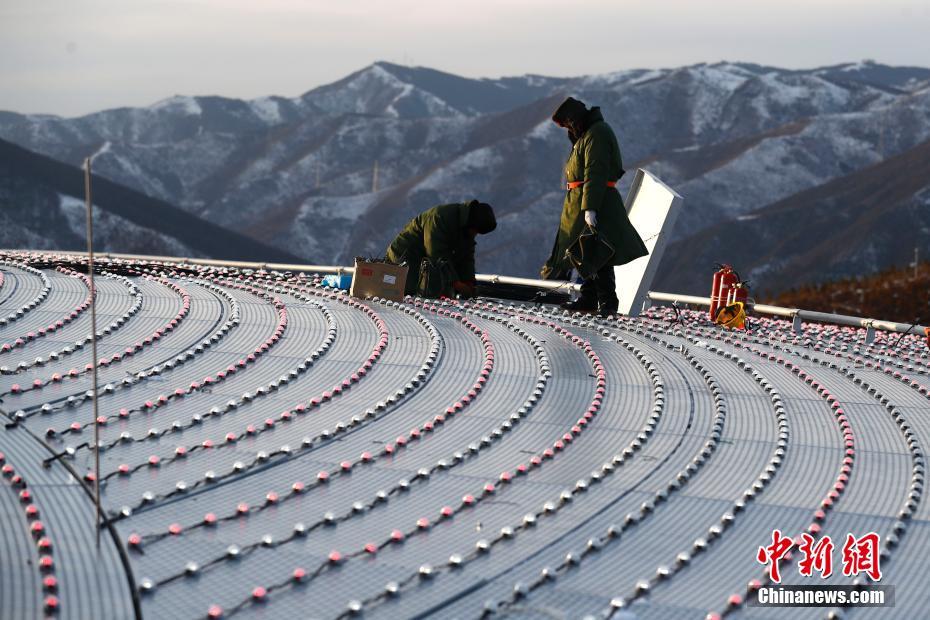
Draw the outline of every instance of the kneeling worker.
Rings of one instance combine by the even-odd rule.
[[[496,219],[492,206],[473,200],[469,202],[441,205],[425,211],[410,221],[391,243],[386,254],[388,260],[397,264],[406,263],[409,267],[405,288],[405,294],[417,294],[428,297],[450,296],[455,292],[471,298],[475,293],[475,263],[474,256],[477,234],[488,234],[496,228]]]

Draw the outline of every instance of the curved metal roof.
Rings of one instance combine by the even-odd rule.
[[[756,550],[772,542],[772,533],[830,535],[837,546],[832,584],[852,584],[840,571],[840,548],[847,535],[880,534],[883,582],[897,586],[896,607],[851,614],[914,618],[924,613],[928,507],[923,501],[924,447],[930,439],[930,361],[922,338],[880,333],[868,344],[864,328],[806,324],[798,334],[787,320],[756,318],[752,332],[725,331],[686,310],[678,322],[668,309],[652,308],[643,317],[603,320],[487,298],[466,302],[357,300],[321,286],[316,275],[104,259],[97,281],[100,468],[106,527],[97,551],[92,486],[94,452],[89,349],[88,286],[74,257],[8,254],[0,267],[0,407],[8,423],[0,432],[0,617],[129,617],[437,617],[702,617],[709,613],[778,617],[780,611],[745,606],[755,587],[767,579]],[[782,583],[822,583],[799,575],[794,561],[782,563]],[[792,617],[822,617],[828,609],[794,608]]]

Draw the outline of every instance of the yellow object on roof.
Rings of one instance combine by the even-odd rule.
[[[715,320],[715,322],[728,328],[735,329],[743,329],[745,326],[746,314],[743,302],[735,302],[720,309]]]

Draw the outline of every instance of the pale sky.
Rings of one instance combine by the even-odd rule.
[[[114,107],[148,105],[175,94],[250,98],[268,95],[296,96],[320,84],[334,81],[377,60],[430,67],[470,77],[534,74],[570,76],[632,68],[670,67],[723,60],[744,61],[790,68],[804,68],[869,59],[888,64],[930,66],[930,0],[419,0],[0,0],[0,110],[72,116]]]

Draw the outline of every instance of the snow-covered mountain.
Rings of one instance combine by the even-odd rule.
[[[713,264],[725,258],[737,264],[741,275],[755,285],[756,291],[763,294],[851,276],[863,276],[874,272],[877,266],[907,266],[914,258],[916,249],[919,257],[925,257],[930,243],[930,139],[920,145],[874,165],[851,173],[731,220],[724,221],[670,245],[658,277],[663,289],[707,296]]]
[[[477,197],[494,204],[502,226],[480,244],[479,271],[534,275],[550,247],[561,204],[561,169],[570,146],[563,132],[548,121],[553,110],[567,93],[600,107],[619,136],[627,168],[646,166],[682,193],[686,204],[675,235],[681,239],[898,155],[930,138],[930,69],[895,67],[863,62],[808,70],[788,70],[742,63],[703,64],[663,70],[632,70],[570,78],[534,76],[475,80],[427,69],[378,63],[296,98],[268,97],[247,101],[215,97],[174,97],[145,108],[109,110],[74,119],[0,113],[0,137],[73,165],[100,149],[95,167],[101,175],[316,263],[348,262],[354,255],[382,253],[394,231],[416,212],[437,204]],[[855,210],[862,206],[852,202],[837,208]],[[720,248],[720,260],[730,259],[725,245]]]
[[[204,220],[171,205],[94,175],[93,183],[95,246],[97,251],[187,257],[204,257],[273,262],[294,262],[295,256]],[[28,150],[0,139],[0,248],[40,250],[82,250],[86,248],[84,174],[82,170]]]

